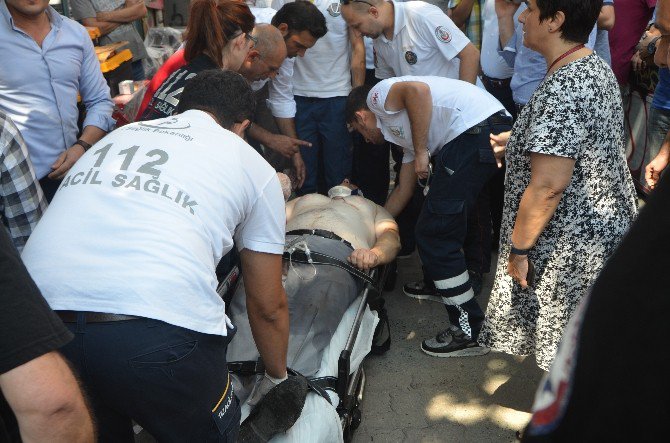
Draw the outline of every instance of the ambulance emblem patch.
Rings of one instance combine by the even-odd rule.
[[[372,94],[371,101],[371,102],[373,105],[377,105],[379,100],[379,93],[380,92],[376,91]]]
[[[396,137],[404,139],[405,137],[404,130],[402,126],[389,126],[389,131]]]
[[[417,54],[411,51],[406,51],[405,54],[405,58],[408,64],[413,65],[417,63],[418,59]]]
[[[445,27],[442,26],[438,26],[435,30],[435,35],[438,40],[444,43],[449,43],[451,40],[451,36],[450,34]]]
[[[339,17],[341,13],[340,4],[339,2],[337,3],[332,3],[328,6],[327,10],[329,14],[333,17]]]

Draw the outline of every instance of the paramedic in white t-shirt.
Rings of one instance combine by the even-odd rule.
[[[341,8],[343,16],[351,28],[366,36],[373,38],[376,61],[376,76],[381,79],[407,75],[431,75],[463,80],[475,84],[479,70],[479,51],[443,11],[438,7],[422,1],[401,2],[381,0],[350,0],[344,2]]]
[[[61,351],[77,369],[91,401],[101,441],[133,441],[132,418],[159,441],[234,441],[239,427],[239,403],[230,388],[225,353],[235,330],[225,313],[225,304],[217,294],[214,269],[220,258],[232,248],[233,238],[240,253],[247,290],[250,322],[269,378],[277,382],[286,377],[288,318],[286,297],[281,282],[281,255],[283,251],[285,218],[283,194],[274,170],[241,138],[253,109],[253,91],[239,74],[225,71],[204,71],[185,85],[176,116],[124,126],[108,135],[87,151],[66,176],[51,205],[25,247],[22,258],[45,298],[77,338]]]
[[[362,37],[348,29],[340,11],[340,0],[314,0],[313,3],[325,17],[328,31],[302,58],[295,60],[293,80],[293,89],[297,108],[295,120],[297,134],[300,139],[311,143],[311,147],[301,147],[301,152],[306,168],[305,182],[299,192],[302,195],[318,191],[319,156],[323,159],[324,185],[320,190],[325,193],[329,189],[341,183],[351,173],[351,139],[344,120],[344,107],[346,98],[352,87],[362,85],[365,77],[365,51]],[[274,0],[272,5],[276,9],[288,1],[284,0]]]
[[[434,338],[422,341],[421,349],[430,355],[441,357],[485,354],[489,349],[478,346],[476,341],[484,316],[474,297],[462,249],[466,233],[468,208],[474,204],[481,189],[498,168],[489,141],[490,134],[510,130],[511,119],[500,102],[483,89],[465,82],[441,77],[417,77],[407,76],[383,80],[370,90],[363,88],[355,88],[348,98],[346,113],[348,123],[370,141],[378,143],[384,140],[400,145],[404,151],[403,163],[400,172],[400,183],[390,195],[385,207],[393,216],[397,216],[412,197],[418,176],[427,196],[416,226],[416,240],[426,280],[436,288],[433,295],[419,297],[447,304],[451,327]]]

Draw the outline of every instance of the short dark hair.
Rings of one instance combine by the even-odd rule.
[[[277,27],[283,23],[287,24],[289,33],[298,33],[303,31],[307,31],[316,39],[323,37],[327,32],[327,27],[325,18],[315,5],[308,1],[300,0],[293,2],[284,4],[277,12],[271,20],[271,24]]]
[[[599,15],[603,4],[603,0],[537,0],[536,2],[540,12],[540,22],[555,17],[560,10],[565,14],[565,20],[561,28],[561,34],[563,39],[567,41],[579,43],[587,43],[590,34],[594,27]]]
[[[239,123],[251,117],[255,106],[254,94],[246,80],[236,72],[214,69],[202,71],[196,76],[186,82],[176,111],[180,113],[194,109],[212,113],[222,127],[230,129],[234,123]]]
[[[361,110],[369,110],[367,103],[367,98],[372,86],[364,85],[353,88],[347,98],[345,106],[345,113],[346,123],[350,123],[354,122],[356,118],[355,113]]]

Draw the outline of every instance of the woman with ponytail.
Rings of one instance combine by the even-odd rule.
[[[255,18],[244,1],[240,0],[192,0],[189,19],[185,33],[185,46],[165,63],[178,68],[168,76],[163,75],[164,81],[155,89],[150,86],[147,92],[155,90],[147,106],[138,120],[151,120],[173,115],[176,111],[180,95],[186,81],[206,69],[219,69],[237,71],[253,46],[253,38],[250,34],[255,24]]]

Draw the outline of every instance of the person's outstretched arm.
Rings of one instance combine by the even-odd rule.
[[[95,442],[95,435],[92,420],[76,379],[64,359],[57,352],[52,351],[0,375],[0,389],[17,418],[23,442],[62,442],[66,443]]]
[[[367,270],[377,266],[389,263],[394,260],[401,247],[398,227],[390,213],[380,206],[376,206],[375,224],[374,228],[376,237],[376,241],[372,248],[368,249],[362,248],[354,250],[348,259],[350,263],[362,270]]]

